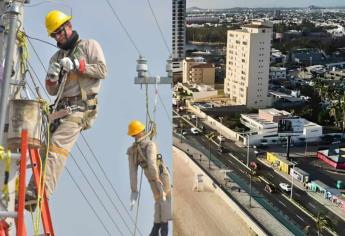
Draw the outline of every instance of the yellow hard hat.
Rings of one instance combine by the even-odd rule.
[[[129,136],[133,136],[138,134],[145,130],[145,126],[139,121],[138,120],[134,120],[130,122],[128,126],[128,134]]]
[[[72,19],[72,16],[69,16],[60,11],[54,10],[48,13],[45,19],[45,23],[47,31],[49,36],[66,22]]]

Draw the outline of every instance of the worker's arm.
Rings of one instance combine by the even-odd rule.
[[[137,174],[138,166],[134,157],[133,152],[133,148],[131,147],[129,148],[128,148],[127,152],[129,164],[129,168],[130,182],[131,191],[133,192],[137,192]]]
[[[55,54],[50,60],[48,69],[45,81],[45,86],[49,95],[55,96],[57,93],[59,88],[59,84],[58,82],[61,68],[58,61],[57,60],[57,54]]]
[[[84,62],[80,62],[80,68],[79,70],[84,74],[92,78],[99,79],[105,79],[107,74],[107,70],[106,63],[103,51],[101,47],[97,41],[93,40],[87,40],[86,46],[85,51],[86,49],[86,57]],[[82,63],[86,63],[83,66]],[[81,66],[82,67],[84,67],[83,71]]]

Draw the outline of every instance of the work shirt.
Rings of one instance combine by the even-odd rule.
[[[70,71],[68,75],[64,90],[62,94],[61,98],[77,96],[81,94],[81,87],[85,90],[86,94],[98,94],[100,87],[100,80],[105,79],[107,72],[106,64],[105,59],[102,48],[97,41],[91,39],[89,40],[80,40],[77,45],[70,57],[85,61],[85,71],[82,73],[78,71]],[[55,53],[50,60],[50,63],[58,63],[62,58],[67,57],[68,51],[61,49]],[[46,84],[46,87],[49,94],[53,96],[57,94],[59,88],[59,84],[52,85]],[[47,79],[49,79],[49,75],[47,75]]]

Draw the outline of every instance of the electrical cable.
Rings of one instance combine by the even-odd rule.
[[[140,54],[141,56],[141,54],[138,48],[133,39],[126,28],[122,22],[120,18],[113,7],[109,0],[105,0],[110,8],[111,8],[111,10],[113,14],[118,21],[122,28],[125,32],[128,38],[137,52],[139,56]]]
[[[45,93],[49,101],[51,102],[51,99],[48,93],[42,83],[38,78],[38,76],[34,69],[33,68],[30,62],[28,62],[29,67],[36,77],[37,80],[41,86]],[[31,72],[29,72],[30,76],[32,76]]]
[[[168,112],[166,107],[164,103],[162,98],[161,97],[159,93],[158,94],[159,99],[161,103],[161,105],[162,105],[165,112],[169,121],[172,122],[172,118],[170,117],[169,112]]]
[[[120,202],[122,206],[126,211],[124,212],[126,212],[128,216],[131,220],[133,224],[135,223],[129,212],[127,208],[121,199],[114,186],[107,175],[98,158],[88,142],[87,142],[86,138],[85,138],[83,133],[81,133],[81,136],[86,145],[91,153],[98,166],[101,170],[101,171],[109,185],[110,185],[113,192],[116,196]],[[139,233],[141,234],[139,227],[138,229]]]
[[[111,221],[121,235],[125,235],[123,233],[116,222],[115,222],[110,213],[107,209],[107,208],[104,204],[100,197],[97,193],[96,191],[88,179],[85,174],[82,170],[79,165],[76,161],[73,154],[71,153],[70,152],[71,159],[72,159],[79,170],[87,183],[95,195],[101,205]]]
[[[107,227],[106,227],[104,223],[101,219],[99,215],[97,213],[94,207],[93,207],[88,199],[82,190],[80,186],[71,174],[67,167],[66,166],[66,170],[68,174],[74,183],[77,187],[79,191],[82,195],[85,200],[95,215],[96,217],[102,225],[103,227],[106,231],[109,236],[111,236],[111,234]]]
[[[107,191],[102,183],[99,179],[97,175],[89,162],[79,146],[78,144],[77,147],[77,148],[82,155],[83,159],[84,159],[88,166],[91,170],[93,174],[97,180],[97,181],[102,188],[110,202],[111,202],[113,206],[119,215],[122,221],[125,225],[127,229],[131,232],[131,230],[128,225],[126,221],[124,219],[118,208],[117,208],[115,204],[109,195]]]
[[[170,55],[170,49],[168,45],[167,41],[164,36],[164,35],[160,26],[156,15],[152,7],[150,0],[147,0],[147,2],[149,6],[151,12],[153,16],[158,29],[160,33],[160,35],[167,50]]]

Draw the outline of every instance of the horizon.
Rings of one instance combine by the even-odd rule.
[[[325,8],[340,8],[345,7],[345,3],[340,0],[327,0],[329,1],[321,0],[306,0],[302,1],[298,0],[291,0],[288,2],[279,2],[272,0],[264,0],[260,1],[260,6],[258,3],[251,0],[234,0],[230,2],[223,0],[215,0],[211,2],[204,0],[186,0],[187,8],[196,7],[206,9],[220,9],[243,8],[306,8],[310,6],[313,6]]]

